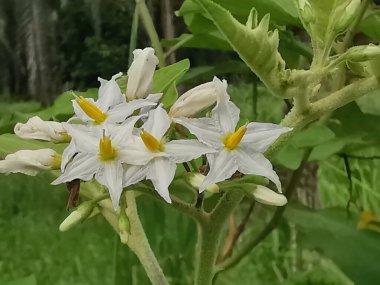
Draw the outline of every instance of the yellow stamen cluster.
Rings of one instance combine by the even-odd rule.
[[[159,141],[152,135],[148,132],[144,131],[140,131],[140,136],[148,150],[154,152],[164,151],[164,145]]]
[[[99,156],[100,160],[104,161],[113,160],[116,158],[117,154],[117,152],[115,148],[113,147],[109,136],[102,136],[104,137],[100,139],[99,144]]]
[[[75,99],[75,100],[84,112],[92,119],[98,124],[100,124],[104,122],[107,117],[107,114],[106,114],[95,105],[89,101],[84,98],[84,97],[81,96]]]
[[[241,126],[237,131],[232,134],[227,135],[223,140],[224,145],[227,150],[231,151],[237,148],[245,133],[247,129],[246,125],[242,126]]]

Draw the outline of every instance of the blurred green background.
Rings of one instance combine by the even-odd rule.
[[[294,170],[298,169],[305,153],[310,153],[308,161],[302,168],[302,175],[293,198],[277,228],[236,267],[218,275],[215,281],[217,285],[234,284],[339,285],[343,284],[376,285],[380,279],[380,220],[372,222],[372,229],[358,230],[357,225],[362,210],[380,218],[380,95],[378,90],[338,110],[320,122],[314,123],[298,134],[277,154],[274,163],[286,186]],[[97,77],[109,78],[119,71],[126,72],[128,66],[132,19],[135,5],[133,0],[0,0],[0,133],[5,135],[0,136],[0,158],[13,151],[18,141],[12,134],[14,124],[36,114],[45,119],[65,120],[71,116],[70,99],[63,92],[71,89],[81,91],[86,96],[96,96]],[[53,187],[48,184],[54,179],[48,174],[41,174],[34,178],[21,175],[0,175],[0,285],[17,285],[56,284],[60,285],[125,284],[150,284],[137,259],[120,241],[109,225],[100,217],[96,217],[65,233],[59,232],[58,225],[67,216],[66,205],[68,194],[64,187]],[[278,123],[286,113],[291,103],[272,96],[240,60],[214,26],[194,5],[193,1],[165,0],[149,0],[147,4],[162,40],[162,44],[168,49],[191,34],[178,50],[167,57],[167,64],[186,58],[190,58],[191,68],[176,84],[179,94],[191,87],[209,80],[215,75],[228,79],[231,98],[241,109],[242,120],[273,122]],[[139,197],[138,202],[141,215],[150,242],[171,284],[191,284],[196,230],[192,221],[171,209],[165,208],[145,197]],[[307,68],[312,56],[307,36],[301,29],[294,3],[290,1],[242,0],[237,1],[217,0],[243,22],[254,5],[261,16],[268,12],[272,15],[271,26],[280,30],[280,51],[288,66],[294,68]],[[379,43],[380,10],[374,2],[371,6],[371,12],[361,22],[355,43]],[[237,246],[254,237],[261,231],[276,209],[256,204],[248,225]],[[140,25],[137,46],[142,48],[149,45],[149,39]],[[249,208],[249,201],[244,201],[234,216],[238,221]],[[38,146],[28,142],[26,147],[33,148]]]

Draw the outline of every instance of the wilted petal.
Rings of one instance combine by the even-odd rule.
[[[119,85],[116,83],[116,79],[122,76],[122,75],[121,71],[119,73],[113,76],[112,77],[110,81],[105,80],[99,77],[98,76],[98,80],[101,84],[101,86],[99,87],[97,104],[99,107],[103,112],[107,112],[110,107],[113,106],[120,104],[125,102],[126,100],[120,89]]]
[[[100,170],[96,172],[95,178],[98,182],[106,187],[109,191],[113,206],[117,209],[122,191],[123,169],[122,164],[117,161],[106,161],[102,166]]]
[[[146,177],[148,171],[148,167],[146,166],[127,165],[127,166],[122,167],[124,168],[123,179],[123,187],[127,187],[134,184],[138,183]]]
[[[181,163],[189,161],[199,157],[204,154],[213,152],[217,152],[214,149],[196,140],[175,140],[169,142],[165,144],[165,153],[169,154],[171,160],[177,163]]]
[[[168,188],[172,181],[175,175],[176,167],[175,163],[165,158],[156,158],[149,164],[149,168],[148,173],[146,178],[152,181],[156,191],[163,197],[166,202],[171,203],[171,201]]]
[[[149,93],[153,78],[153,76],[156,66],[159,62],[157,57],[155,56],[153,48],[146,48],[142,50],[138,49],[133,51],[134,59],[128,71],[128,78],[126,95],[129,101],[138,98],[145,98]]]
[[[208,118],[201,118],[197,119],[192,117],[191,119],[182,117],[183,118],[177,118],[173,119],[174,122],[184,126],[185,127],[202,142],[206,144],[210,145],[214,147],[223,147],[222,140],[222,135],[219,129],[213,125],[213,121]]]
[[[17,123],[15,126],[14,131],[16,135],[24,139],[35,139],[48,141],[59,142],[63,142],[68,141],[69,138],[62,124],[58,122],[50,121],[44,121],[40,118],[38,116],[34,116],[28,120],[25,124],[21,123]]]
[[[202,184],[199,189],[200,192],[203,192],[208,185],[226,180],[228,179],[237,171],[238,167],[231,153],[223,149],[222,151],[216,154],[211,154],[207,155],[208,158],[211,157],[213,158],[209,160],[210,170]]]
[[[283,134],[292,130],[291,128],[283,127],[279,125],[270,123],[258,123],[254,122],[248,124],[246,132],[242,139],[241,144],[243,144],[247,147],[257,152],[265,152],[269,146],[275,142],[279,136]]]
[[[239,116],[240,112],[239,108],[233,103],[230,101],[230,97],[227,92],[227,83],[225,80],[222,82],[216,77],[214,77],[214,81],[216,88],[217,104],[212,112],[212,117],[215,121],[215,122],[223,132],[223,134],[233,133],[237,124],[239,120]]]
[[[261,153],[250,153],[246,151],[242,148],[240,148],[230,153],[232,153],[239,167],[238,170],[242,173],[247,174],[251,174],[265,177],[274,182],[278,190],[281,192],[281,184],[279,178],[277,174],[274,170],[269,160],[264,157]]]
[[[170,126],[170,120],[166,112],[160,104],[155,110],[151,110],[149,113],[148,119],[146,122],[142,127],[142,129],[148,132],[152,135],[159,141],[160,141]]]
[[[50,149],[41,149],[37,150],[21,150],[11,154],[7,155],[4,160],[0,160],[0,173],[21,173],[34,176],[40,171],[45,170],[58,169],[60,164],[60,156],[54,150]]]
[[[86,154],[78,153],[69,164],[67,164],[66,168],[62,175],[52,182],[51,184],[55,185],[77,179],[80,179],[86,181],[91,180],[99,168],[100,166],[97,156]]]

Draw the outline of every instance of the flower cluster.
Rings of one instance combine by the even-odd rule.
[[[63,152],[59,163],[60,155],[52,150],[20,151],[6,157],[0,164],[0,172],[20,172],[34,176],[39,170],[60,169],[62,174],[51,184],[58,184],[79,179],[83,181],[95,180],[107,188],[114,207],[118,207],[121,194],[124,188],[146,179],[151,181],[155,189],[164,200],[170,203],[169,186],[173,180],[179,163],[186,163],[203,155],[207,157],[207,173],[198,184],[200,193],[209,186],[228,179],[237,171],[243,174],[252,174],[266,177],[275,184],[280,193],[281,185],[279,179],[270,162],[264,157],[263,152],[282,134],[291,129],[268,123],[248,123],[238,127],[240,109],[230,99],[227,90],[227,83],[215,77],[212,81],[193,88],[181,96],[167,112],[159,101],[163,94],[151,94],[150,89],[158,60],[152,48],[134,51],[134,60],[128,72],[127,90],[124,95],[116,81],[123,74],[117,73],[109,81],[99,78],[100,86],[97,100],[76,96],[72,101],[75,114],[68,122],[63,123],[43,121],[37,117],[32,118],[25,124],[16,124],[15,133],[22,138],[44,140],[58,142],[70,142]],[[198,139],[171,139],[176,131],[176,123],[185,128]],[[215,104],[209,116],[201,118],[194,118],[199,112]],[[258,199],[265,200],[265,191],[261,187],[258,192]],[[278,204],[287,203],[282,195]]]

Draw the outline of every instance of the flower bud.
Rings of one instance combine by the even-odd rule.
[[[69,136],[61,123],[52,121],[44,121],[40,118],[38,116],[34,116],[28,120],[25,124],[21,123],[17,123],[14,129],[15,134],[20,137],[24,139],[35,139],[47,141],[58,142],[67,142],[71,140],[70,136]]]
[[[216,102],[216,90],[214,82],[209,82],[200,85],[191,89],[178,98],[171,108],[169,112],[169,116],[174,117],[191,117],[195,115],[203,110],[207,108]]]
[[[257,185],[256,189],[253,192],[254,199],[259,202],[263,204],[277,206],[282,206],[286,204],[287,202],[287,198],[282,194],[277,193],[270,189],[266,187],[261,185]]]
[[[129,238],[130,232],[130,221],[124,209],[122,212],[121,210],[118,218],[118,222],[119,234],[121,242],[125,244],[127,243]]]
[[[60,224],[59,229],[59,230],[63,232],[68,230],[70,229],[79,223],[83,221],[89,217],[92,212],[95,205],[96,204],[91,201],[87,201],[78,206],[75,210],[71,212],[67,218]]]
[[[369,44],[371,45],[357,46],[350,48],[344,56],[347,60],[354,62],[361,62],[370,60],[376,58],[380,58],[380,46]]]
[[[356,15],[357,10],[359,7],[361,3],[361,0],[351,0],[350,3],[346,4],[347,5],[343,10],[343,12],[339,20],[336,24],[336,30],[338,31],[342,31],[346,29],[352,22],[353,19]]]
[[[205,178],[205,176],[199,173],[189,173],[188,177],[187,175],[187,180],[189,184],[198,189],[202,184]],[[212,183],[207,186],[205,190],[210,193],[219,193],[220,190],[218,185],[214,183]]]
[[[7,155],[4,160],[0,160],[0,173],[22,173],[28,175],[35,176],[39,171],[44,170],[51,170],[60,168],[61,159],[61,155],[57,153],[51,149],[41,149],[37,150],[21,150],[11,154]]]
[[[138,99],[144,98],[148,95],[153,79],[154,72],[157,65],[159,61],[157,57],[155,56],[153,48],[148,47],[142,50],[141,49],[137,49],[133,51],[134,59],[128,71],[128,78],[126,94],[128,100]]]

